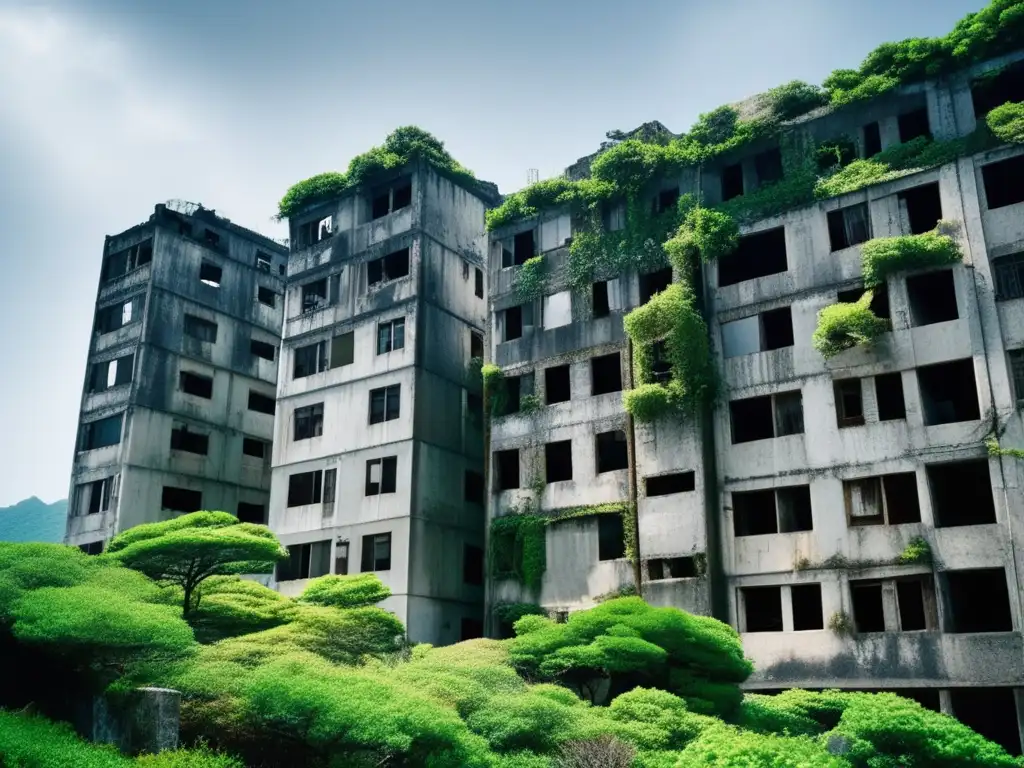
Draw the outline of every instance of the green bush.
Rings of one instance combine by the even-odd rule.
[[[685,215],[682,224],[674,236],[665,243],[665,249],[675,269],[681,274],[688,275],[696,258],[706,263],[722,258],[736,249],[739,239],[739,231],[735,219],[723,211],[696,206],[690,209]]]
[[[1009,102],[990,111],[986,118],[987,125],[992,132],[999,140],[1009,143],[1024,143],[1024,103],[1018,102]]]
[[[962,253],[956,241],[947,234],[941,234],[938,229],[924,234],[879,238],[868,241],[861,246],[862,266],[865,285],[869,289],[884,284],[889,276],[909,270],[943,266],[957,263],[962,260]]]
[[[247,768],[244,764],[236,758],[225,754],[212,751],[203,746],[193,749],[184,749],[162,752],[155,755],[147,755],[138,757],[134,764],[136,768]]]
[[[871,344],[877,337],[890,329],[889,322],[876,316],[870,307],[873,296],[872,291],[868,291],[855,303],[838,303],[824,308],[818,312],[818,323],[812,338],[812,344],[821,355],[828,359],[841,352],[859,345],[865,346]]]
[[[254,581],[243,579],[237,576],[213,576],[203,583],[199,602],[190,613],[188,619],[199,642],[208,643],[223,639],[257,632],[290,622],[296,613],[297,604],[279,593]],[[177,587],[168,587],[165,591],[169,603],[180,606],[183,600],[183,591]]]
[[[780,120],[790,120],[803,115],[829,103],[829,96],[821,87],[796,80],[768,90],[764,95],[764,100],[769,106],[774,117]]]
[[[492,749],[502,753],[523,751],[546,752],[553,751],[557,743],[569,737],[573,723],[573,709],[542,695],[531,692],[524,692],[514,697],[495,697],[465,719],[471,730],[487,739]]]
[[[761,768],[849,768],[849,763],[842,758],[830,755],[823,745],[808,737],[786,737],[743,731],[722,725],[705,730],[681,752],[677,768],[705,768],[710,765],[728,768],[747,766]]]
[[[529,514],[509,514],[492,520],[490,535],[490,571],[494,578],[514,578],[531,589],[539,589],[546,567],[546,534],[544,518]]]
[[[508,394],[504,384],[504,374],[498,366],[488,363],[481,366],[481,376],[486,399],[485,410],[493,418],[501,416],[506,410],[508,403]]]
[[[52,722],[36,716],[19,714],[0,710],[0,765],[17,768],[131,768],[132,761],[124,757],[113,747],[94,745],[80,739],[69,725]]]
[[[546,273],[547,265],[543,255],[533,257],[525,261],[517,270],[514,279],[514,287],[518,299],[525,303],[539,299],[544,293],[546,289]]]
[[[371,606],[391,596],[391,590],[373,573],[362,573],[353,575],[329,575],[310,580],[299,599],[302,602],[333,608],[353,608]]]

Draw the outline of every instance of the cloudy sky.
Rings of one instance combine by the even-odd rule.
[[[606,132],[657,119],[677,132],[690,126],[699,113],[795,78],[818,83],[834,68],[855,66],[879,42],[947,32],[960,17],[983,6],[983,0],[929,0],[925,14],[921,0],[862,0],[854,5],[824,0],[519,0],[513,4],[494,0],[313,0],[285,3],[269,0],[57,0],[47,3],[0,0],[0,246],[6,291],[0,306],[0,359],[6,372],[0,394],[0,506],[35,494],[48,502],[66,496],[103,239],[147,218],[156,202],[178,198],[204,203],[241,224],[273,236],[284,236],[271,220],[277,201],[292,182],[324,170],[344,170],[350,157],[378,143],[397,125],[416,124],[436,134],[461,162],[508,193],[524,185],[531,167],[548,177],[596,148]]]

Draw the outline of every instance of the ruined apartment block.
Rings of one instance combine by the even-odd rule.
[[[413,642],[448,643],[482,635],[484,563],[483,421],[479,361],[483,356],[486,320],[484,211],[498,200],[496,187],[482,182],[468,188],[422,163],[414,163],[323,203],[309,206],[290,219],[292,251],[289,264],[273,467],[270,525],[290,551],[291,560],[278,566],[275,586],[288,596],[300,593],[309,579],[327,574],[375,573],[394,593],[381,604],[402,619]]]
[[[757,668],[747,687],[766,692],[790,687],[894,690],[954,715],[1020,755],[1024,709],[1021,579],[1024,507],[1022,461],[990,453],[984,442],[998,424],[1003,447],[1024,447],[1024,152],[1020,146],[1006,145],[744,226],[738,250],[703,269],[703,290],[713,351],[723,386],[708,424],[664,420],[636,427],[634,467],[621,444],[629,427],[620,397],[630,375],[621,317],[669,283],[671,271],[625,275],[592,286],[587,297],[568,292],[565,265],[574,225],[562,210],[491,233],[489,266],[493,339],[488,352],[520,397],[536,394],[540,408],[521,411],[515,397],[491,426],[490,515],[497,518],[538,502],[542,514],[564,508],[628,500],[631,471],[635,475],[643,594],[650,602],[716,615],[736,628]],[[861,158],[924,134],[945,140],[970,134],[988,109],[1023,93],[1021,64],[980,88],[978,76],[1024,56],[1016,54],[937,81],[911,86],[841,109],[811,113],[789,125],[797,143],[853,135]],[[537,603],[558,616],[584,607],[634,581],[616,522],[596,514],[546,526],[546,571],[538,591],[510,579],[488,581],[489,634],[507,632],[492,610],[506,603]],[[873,347],[848,350],[827,361],[810,345],[819,309],[862,295],[860,244],[872,238],[930,231],[941,220],[950,222],[965,256],[962,264],[895,275],[874,297],[874,310],[893,325]],[[655,207],[700,188],[709,206],[777,179],[784,166],[777,138],[743,150],[649,190]],[[519,264],[542,252],[549,266],[546,296],[524,304],[513,287]],[[918,536],[929,544],[932,562],[894,565]],[[605,227],[621,226],[621,212],[606,212]],[[569,175],[586,173],[586,158]]]
[[[129,527],[203,509],[228,510],[247,522],[266,523],[270,484],[270,460],[287,251],[281,245],[192,203],[158,204],[149,220],[120,234],[106,237],[73,465],[66,542],[96,554],[112,536]]]

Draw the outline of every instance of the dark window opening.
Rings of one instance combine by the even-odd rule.
[[[755,441],[774,437],[774,420],[771,396],[763,396],[731,401],[730,408],[733,444]]]
[[[367,262],[367,273],[368,287],[404,277],[409,276],[409,248],[404,248],[380,258]]]
[[[483,622],[478,619],[463,617],[460,622],[460,642],[484,637],[483,636]]]
[[[1012,379],[1013,387],[1013,395],[1017,403],[1018,410],[1024,403],[1024,349],[1008,350],[1008,361]]]
[[[592,396],[622,391],[621,372],[620,364],[621,360],[619,352],[591,358],[591,374]]]
[[[379,458],[366,461],[365,496],[371,496],[396,492],[397,478],[397,456]]]
[[[779,437],[804,433],[804,424],[802,406],[802,393],[797,391],[777,393],[773,398],[775,412],[775,436]]]
[[[938,182],[916,187],[898,194],[901,209],[905,210],[906,218],[911,234],[922,234],[934,230],[942,216],[942,209]]]
[[[991,524],[996,522],[993,493],[987,458],[960,462],[944,462],[926,466],[936,527],[952,527],[968,525]]]
[[[294,419],[293,440],[297,441],[322,436],[323,432],[324,412],[324,403],[318,403],[312,405],[296,408],[294,412]]]
[[[953,271],[949,269],[907,277],[907,288],[913,326],[922,326],[959,319],[958,313]]]
[[[794,346],[794,334],[793,330],[791,308],[784,307],[779,309],[763,312],[760,316],[761,346],[762,351],[767,351]]]
[[[607,281],[599,281],[592,284],[592,300],[593,316],[597,318],[607,317],[610,313],[610,308],[608,292],[608,285]]]
[[[981,120],[993,109],[1008,102],[1019,102],[1024,101],[1024,63],[1018,62],[1007,66],[996,73],[987,73],[971,83],[972,102],[976,119]]]
[[[724,167],[721,172],[721,193],[722,201],[724,202],[744,194],[744,184],[742,163],[736,163],[732,165]]]
[[[471,330],[470,335],[470,358],[483,358],[484,354],[484,343],[483,336],[479,333]]]
[[[80,515],[84,513],[90,515],[96,514],[109,510],[114,476],[78,486],[77,490],[78,494],[74,512]],[[86,494],[88,500],[86,505],[84,498]]]
[[[258,271],[269,273],[271,272],[272,260],[269,255],[261,251],[257,250],[255,256],[255,266]]]
[[[520,487],[520,470],[519,451],[515,449],[507,449],[494,452],[496,484],[498,491],[516,489]]]
[[[880,374],[874,377],[879,421],[901,420],[906,418],[905,402],[902,381],[902,374],[896,373]]]
[[[625,432],[618,430],[596,434],[597,474],[620,470],[628,468],[628,452]]]
[[[86,555],[97,555],[102,554],[104,546],[104,541],[100,540],[79,545],[79,549]]]
[[[920,108],[898,116],[898,124],[900,140],[901,143],[906,143],[916,138],[923,137],[931,140],[930,124],[929,123],[928,112],[926,108]]]
[[[1000,745],[1012,756],[1021,756],[1021,744],[1016,703],[1013,688],[1009,687],[993,688],[967,687],[950,689],[950,695],[953,714],[959,721],[990,741]]]
[[[661,213],[675,208],[680,196],[680,191],[678,187],[674,187],[659,192],[654,202],[655,213]]]
[[[514,265],[521,265],[531,258],[536,255],[536,247],[533,229],[516,234],[513,241],[514,255]]]
[[[878,154],[882,150],[881,142],[880,127],[878,122],[873,122],[863,126],[864,144],[864,158],[870,158]]]
[[[121,437],[123,414],[112,416],[83,425],[82,438],[82,450],[85,451],[98,449],[115,445],[120,443]]]
[[[411,182],[405,182],[381,191],[372,198],[372,219],[375,220],[406,207],[410,205],[412,200],[412,187]]]
[[[484,502],[484,478],[482,474],[471,470],[466,470],[464,474],[464,500],[476,504],[482,505]]]
[[[142,266],[151,263],[153,252],[152,238],[126,249],[110,255],[105,259],[102,271],[102,280],[106,282],[115,279],[133,271]]]
[[[992,260],[992,264],[994,276],[996,301],[1024,298],[1024,253],[1018,253]]]
[[[209,262],[201,262],[199,277],[200,281],[204,284],[212,287],[219,288],[222,281],[222,268]]]
[[[463,583],[470,585],[482,586],[484,579],[484,553],[481,547],[468,544],[464,544],[463,571]]]
[[[926,610],[925,583],[921,578],[912,578],[908,579],[900,579],[895,582],[900,631],[921,631],[930,629]]]
[[[89,391],[94,392],[103,391],[109,388],[129,383],[133,380],[134,362],[134,353],[113,360],[94,364],[91,369],[89,380]]]
[[[889,474],[882,476],[882,482],[884,493],[886,517],[890,525],[917,523],[921,521],[916,472],[911,472]]]
[[[207,399],[212,399],[213,383],[213,378],[199,375],[185,371],[181,371],[179,375],[179,384],[181,391],[187,394]]]
[[[505,392],[504,405],[504,410],[497,415],[502,416],[520,412],[521,398],[526,391],[523,385],[524,376],[511,376],[504,379],[504,388]]]
[[[793,631],[800,631],[820,630],[824,629],[824,619],[822,607],[821,588],[820,584],[801,584],[790,586],[791,593],[793,620]]]
[[[255,356],[270,361],[274,361],[276,353],[276,347],[272,344],[253,339],[251,342],[251,353]]]
[[[776,490],[780,533],[787,533],[813,530],[813,519],[809,484],[777,488]]]
[[[322,541],[288,546],[289,560],[277,564],[277,581],[285,581],[318,577],[330,573],[331,540]]]
[[[749,587],[741,588],[745,619],[745,632],[779,632],[783,631],[781,588],[777,586],[767,586],[765,587]]]
[[[382,571],[388,571],[391,567],[391,533],[374,534],[363,536],[362,541],[361,572]]]
[[[183,323],[183,331],[186,335],[207,343],[216,343],[218,334],[218,327],[216,323],[185,313]]]
[[[475,295],[479,298],[484,298],[484,274],[482,270],[478,268],[475,268]]]
[[[646,497],[655,497],[691,491],[695,490],[695,472],[687,471],[654,476],[645,478]]]
[[[301,285],[302,313],[312,312],[327,306],[328,302],[328,287],[326,278]]]
[[[386,421],[398,419],[400,415],[400,385],[392,385],[387,387],[371,390],[369,397],[370,401],[370,424],[382,423]]]
[[[276,294],[272,289],[260,286],[258,287],[257,296],[259,302],[267,306],[272,307],[276,307]]]
[[[216,248],[220,247],[221,235],[209,229],[204,229],[203,242],[212,247]]]
[[[570,380],[570,370],[569,365],[559,365],[545,369],[545,400],[547,404],[551,404],[569,401],[571,393]]]
[[[402,349],[404,348],[405,326],[405,318],[399,318],[394,320],[378,324],[377,329],[377,355],[385,354]]]
[[[884,617],[882,584],[878,582],[851,581],[850,585],[855,629],[859,633],[884,632],[886,628]]]
[[[776,509],[776,498],[774,489],[764,489],[755,491],[733,492],[732,497],[734,528],[736,537],[772,534],[779,533]]]
[[[274,396],[268,396],[250,389],[248,399],[248,408],[253,411],[269,415],[274,415],[276,407],[276,402]]]
[[[659,340],[650,345],[650,367],[652,379],[656,382],[663,383],[667,382],[671,379],[672,369],[671,361],[668,358],[666,344],[664,340]]]
[[[483,400],[481,395],[467,391],[467,415],[470,422],[476,428],[482,428],[483,422]]]
[[[102,335],[116,330],[141,319],[143,296],[141,295],[128,300],[99,310],[96,317],[96,332]]]
[[[829,212],[827,218],[831,251],[835,252],[864,242],[870,239],[871,229],[867,203],[862,203]]]
[[[883,284],[872,289],[872,298],[869,307],[874,314],[881,319],[890,319],[890,310],[888,298],[887,286]],[[837,292],[837,301],[844,303],[855,303],[862,298],[865,292],[863,287],[856,288]]]
[[[949,608],[950,626],[947,631],[955,633],[1012,632],[1013,628],[1008,589],[1004,569],[999,568],[972,570],[948,571],[944,573]]]
[[[240,522],[262,525],[267,523],[266,511],[264,505],[244,502],[239,502],[237,509],[237,517]]]
[[[323,479],[323,470],[293,474],[289,476],[287,504],[288,508],[320,503],[322,499],[321,495]]]
[[[640,275],[640,301],[641,305],[646,304],[652,297],[668,288],[672,283],[672,267],[666,267],[666,268],[646,274]]]
[[[329,368],[332,369],[352,364],[354,360],[354,332],[350,331],[333,337],[331,341],[329,364]]]
[[[298,239],[300,247],[305,247],[313,245],[328,237],[332,233],[333,225],[333,218],[329,216],[322,218],[315,219],[299,226]]]
[[[202,510],[202,492],[163,485],[161,499],[161,508],[184,513],[196,512]]]
[[[571,441],[565,440],[545,444],[545,451],[546,482],[550,483],[571,480],[573,475]]]
[[[788,268],[784,226],[763,232],[741,237],[735,251],[719,259],[719,286],[723,287],[754,279],[785,272]]]
[[[170,449],[188,452],[201,455],[207,455],[209,446],[209,435],[189,431],[187,426],[184,426],[172,429],[171,436]]]
[[[850,525],[855,526],[888,524],[895,525],[921,522],[916,472],[904,472],[844,481],[843,485],[845,501]]]
[[[1024,155],[1019,155],[1012,158],[983,166],[982,171],[987,207],[991,210],[1019,203],[1024,201]]]
[[[684,557],[666,558],[649,560],[647,563],[649,580],[657,580],[683,578],[694,578],[698,576],[695,557]]]
[[[260,439],[243,437],[242,451],[244,455],[262,459],[266,457],[267,442]]]
[[[504,310],[504,341],[511,341],[522,337],[523,331],[523,315],[522,306],[515,306]]]
[[[296,348],[293,354],[293,379],[303,378],[327,370],[328,364],[326,353],[326,341],[321,341],[311,344]]]
[[[862,425],[865,423],[863,405],[861,379],[847,379],[834,382],[834,394],[837,423],[839,428],[843,428]]]
[[[599,561],[605,561],[619,559],[625,557],[624,529],[622,515],[614,513],[597,515],[598,525],[598,537]]]
[[[918,381],[924,408],[924,422],[926,426],[938,425],[979,419],[980,415],[973,360],[967,359],[922,367],[917,370]]]
[[[783,177],[783,168],[781,152],[777,147],[758,154],[754,157],[755,168],[758,179],[759,186],[763,186],[779,180]]]

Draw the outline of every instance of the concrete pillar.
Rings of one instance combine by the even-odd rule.
[[[1014,688],[1014,698],[1018,728],[1018,733],[1023,747],[1024,745],[1024,688]]]
[[[157,753],[178,748],[180,723],[180,692],[162,688],[139,688],[113,700],[106,697],[97,697],[94,701],[93,713],[92,742],[115,744],[125,754]]]
[[[954,716],[951,693],[949,689],[942,689],[939,691],[940,711],[944,714]]]

